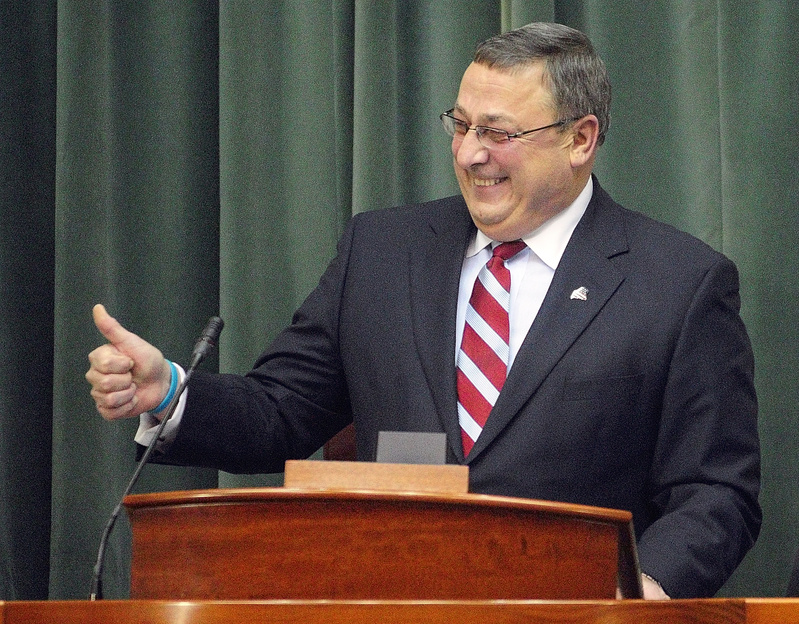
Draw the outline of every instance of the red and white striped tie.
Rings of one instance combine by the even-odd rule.
[[[461,429],[464,455],[468,456],[483,427],[505,381],[509,356],[509,312],[511,275],[504,262],[526,247],[522,240],[497,245],[493,250],[493,256],[480,271],[474,285],[465,316],[466,321],[457,363],[458,412]]]

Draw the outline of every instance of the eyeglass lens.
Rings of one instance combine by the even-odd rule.
[[[508,132],[501,130],[483,126],[475,126],[473,129],[477,135],[478,140],[485,146],[489,147],[508,142]],[[453,117],[449,113],[444,113],[440,117],[446,132],[451,136],[457,136],[462,137],[466,135],[470,128],[466,122]]]

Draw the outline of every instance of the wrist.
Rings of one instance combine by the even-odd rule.
[[[170,381],[167,393],[161,402],[161,403],[149,413],[156,414],[164,410],[171,402],[174,397],[177,388],[178,376],[178,372],[176,366],[172,361],[166,360],[170,370]]]

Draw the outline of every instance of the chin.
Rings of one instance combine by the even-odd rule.
[[[517,232],[517,228],[501,220],[497,221],[487,221],[473,218],[473,221],[478,229],[493,240],[504,242],[520,238]]]
[[[482,226],[489,227],[501,226],[511,215],[512,211],[505,207],[495,204],[482,201],[478,201],[473,198],[466,200],[471,215],[474,221]]]

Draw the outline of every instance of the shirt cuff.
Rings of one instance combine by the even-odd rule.
[[[644,599],[649,600],[670,600],[670,596],[665,592],[660,584],[657,580],[642,572],[641,577],[642,577],[643,595]]]

